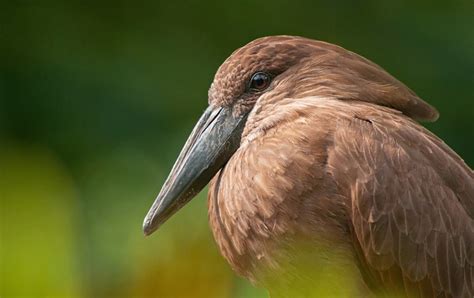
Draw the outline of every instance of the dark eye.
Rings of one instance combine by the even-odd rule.
[[[270,76],[266,73],[262,72],[258,72],[254,74],[253,75],[250,80],[250,84],[249,86],[251,90],[260,91],[261,91],[267,88],[270,84],[271,80]]]

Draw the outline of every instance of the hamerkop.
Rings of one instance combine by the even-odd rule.
[[[436,121],[439,113],[407,87],[371,61],[333,44],[293,36],[272,36],[258,39],[235,51],[218,69],[208,94],[209,104],[185,145],[144,222],[144,234],[150,234],[205,187],[211,179],[208,200],[210,226],[222,254],[236,272],[256,284],[267,288],[272,296],[292,297],[317,295],[374,296],[396,295],[414,297],[474,297],[474,173],[452,149],[416,121]]]

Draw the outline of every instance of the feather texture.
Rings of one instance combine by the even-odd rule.
[[[232,106],[235,113],[249,112],[239,148],[211,182],[208,199],[210,224],[221,252],[236,272],[256,283],[269,288],[273,295],[308,295],[327,281],[323,276],[336,272],[343,275],[348,272],[356,285],[348,295],[396,295],[420,297],[474,297],[474,173],[458,155],[438,138],[414,120],[436,120],[439,113],[412,91],[377,65],[360,56],[334,45],[298,37],[278,36],[259,39],[234,52],[219,69],[209,92],[210,105]],[[262,70],[272,74],[275,78],[268,89],[261,93],[248,93],[244,86],[253,72]],[[336,291],[342,288],[336,284],[330,287]]]
[[[434,294],[458,297],[471,297],[474,285],[472,277],[473,267],[474,224],[471,216],[474,193],[472,172],[455,153],[436,137],[418,124],[394,110],[369,104],[308,97],[297,99],[283,99],[264,121],[273,122],[272,118],[285,119],[249,141],[243,140],[243,144],[212,183],[209,198],[211,226],[221,250],[236,271],[258,283],[260,278],[258,268],[270,268],[285,271],[282,275],[297,276],[302,274],[298,267],[288,268],[288,259],[297,258],[303,253],[317,257],[321,250],[302,252],[302,248],[291,249],[293,243],[302,240],[315,246],[328,245],[340,249],[342,262],[361,263],[359,270],[375,281],[374,293],[401,291],[430,298]],[[256,132],[248,132],[249,137]],[[357,258],[357,248],[361,253]]]

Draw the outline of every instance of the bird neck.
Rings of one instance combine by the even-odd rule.
[[[274,119],[267,118],[268,123],[275,123],[263,129],[260,125],[249,131],[245,141],[223,169],[214,177],[209,189],[209,218],[211,227],[221,252],[236,272],[257,284],[293,288],[293,283],[315,283],[319,279],[330,279],[344,272],[356,272],[353,249],[349,234],[347,213],[350,202],[339,194],[332,177],[327,174],[326,166],[327,158],[327,149],[331,144],[330,134],[335,124],[323,106],[315,106],[314,111],[310,110],[310,105],[294,109],[280,109],[289,115],[286,121],[280,121],[277,114]],[[252,140],[248,137],[255,133],[260,134]],[[278,280],[270,279],[266,276],[276,276]]]

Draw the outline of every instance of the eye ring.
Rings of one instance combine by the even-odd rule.
[[[271,81],[271,76],[268,74],[264,72],[257,72],[252,75],[252,76],[249,82],[249,89],[255,91],[262,91],[266,89],[270,85]]]

